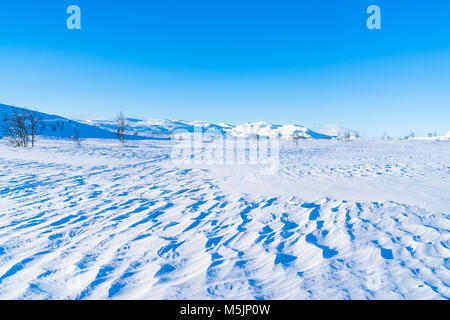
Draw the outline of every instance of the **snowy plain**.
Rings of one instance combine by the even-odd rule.
[[[41,139],[34,149],[13,148],[0,141],[0,299],[450,299],[450,141],[364,140],[349,141],[329,140],[302,140],[297,145],[290,141],[281,141],[279,166],[271,172],[264,171],[258,164],[185,164],[171,161],[172,142],[168,140],[133,141],[123,149],[115,140],[87,139],[79,149],[70,140]]]

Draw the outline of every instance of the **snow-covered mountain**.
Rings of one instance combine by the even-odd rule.
[[[39,135],[60,138],[68,138],[72,136],[78,131],[80,138],[104,138],[106,139],[117,138],[113,132],[91,125],[67,119],[63,117],[25,109],[6,105],[0,103],[0,122],[2,122],[10,116],[14,109],[21,113],[28,111],[29,112],[35,112],[37,116],[42,119],[42,125],[40,129]],[[0,138],[4,133],[0,126]]]
[[[253,137],[264,137],[277,138],[290,139],[294,138],[313,139],[330,139],[331,137],[327,135],[321,134],[313,131],[305,127],[297,125],[276,125],[265,122],[259,122],[251,123],[247,122],[249,123],[242,124],[230,129],[227,129],[227,132],[232,135],[238,137],[246,138]]]
[[[191,133],[196,132],[222,134],[226,134],[241,138],[248,138],[263,137],[287,139],[297,138],[310,139],[330,139],[334,137],[324,134],[318,133],[300,125],[276,125],[265,122],[261,122],[247,123],[235,126],[223,123],[214,124],[203,122],[196,122],[177,120],[178,121],[151,119],[128,119],[128,133],[132,134],[136,133],[140,136],[151,137],[162,135],[170,135],[176,132],[187,132]],[[115,130],[115,125],[114,120],[82,120],[87,124],[91,124],[107,130]]]
[[[131,135],[137,134],[139,136],[146,137],[165,136],[169,136],[176,132],[205,132],[207,131],[219,134],[225,134],[229,126],[225,124],[212,124],[204,122],[196,122],[177,120],[149,119],[141,119],[127,118],[128,122],[127,127],[127,133]],[[115,120],[111,119],[103,120],[89,119],[87,120],[79,120],[79,121],[89,125],[93,125],[106,130],[114,131],[116,128]]]
[[[129,139],[170,139],[174,133],[203,133],[225,135],[241,138],[273,138],[290,140],[295,139],[359,139],[359,131],[344,128],[337,125],[327,125],[316,131],[310,129],[303,126],[294,124],[280,125],[263,122],[249,122],[235,126],[224,123],[213,124],[207,122],[159,119],[146,119],[128,118],[126,133]],[[78,131],[80,138],[93,138],[116,139],[116,122],[113,118],[109,119],[86,119],[72,120],[59,116],[33,111],[42,118],[43,125],[39,135],[60,138],[68,138]],[[21,112],[26,111],[26,109],[0,104],[0,123],[15,109]],[[446,135],[429,137],[414,137],[410,140],[450,140],[450,130]],[[0,127],[0,138],[3,133]]]
[[[243,138],[265,137],[287,139],[297,138],[304,139],[329,139],[334,137],[313,131],[303,126],[297,125],[278,125],[262,122],[247,123],[235,126],[223,123],[215,124],[204,122],[198,122],[178,120],[144,119],[127,118],[128,121],[126,133],[131,137],[150,138],[168,138],[174,133],[178,133],[183,132],[192,133],[196,132],[227,135]],[[109,119],[95,120],[97,119],[71,120],[60,116],[34,111],[42,120],[43,125],[39,135],[63,138],[68,138],[78,131],[81,138],[103,138],[110,139],[115,138],[116,124],[114,119]],[[15,109],[23,113],[26,109],[0,104],[0,115],[2,122]]]

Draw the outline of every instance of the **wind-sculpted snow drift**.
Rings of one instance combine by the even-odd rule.
[[[13,149],[0,142],[0,299],[43,299],[291,299],[448,299],[450,295],[450,230],[450,178],[450,144],[446,141],[361,141],[305,140],[296,145],[290,141],[281,142],[279,165],[275,171],[263,173],[261,164],[205,164],[173,163],[170,158],[172,146],[170,140],[137,141],[123,149],[114,141],[87,140],[80,149],[68,140],[42,140],[35,149]]]

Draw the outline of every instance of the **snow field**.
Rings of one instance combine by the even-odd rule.
[[[65,140],[42,140],[34,150],[13,149],[0,144],[0,298],[5,299],[363,299],[448,299],[450,278],[450,198],[450,144],[445,141],[405,141],[388,143],[377,141],[303,141],[296,147],[291,141],[281,144],[279,168],[271,174],[261,174],[262,165],[232,164],[172,163],[170,141],[140,141],[121,149],[114,140],[87,140],[80,149]]]

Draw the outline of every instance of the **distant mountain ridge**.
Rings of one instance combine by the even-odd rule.
[[[180,131],[193,133],[194,132],[203,132],[208,131],[220,134],[226,134],[226,125],[218,125],[201,122],[195,122],[179,120],[146,119],[137,119],[127,118],[128,122],[127,127],[127,134],[137,134],[144,137],[169,136],[176,132],[180,132]],[[96,126],[106,130],[115,130],[116,127],[115,120],[99,120],[89,119],[87,120],[79,120],[80,122]]]
[[[318,133],[312,130],[300,125],[276,125],[260,121],[262,122],[247,123],[239,125],[227,131],[233,136],[246,138],[249,137],[267,137],[272,138],[295,139],[295,138],[302,139],[331,139],[332,137],[327,135]]]
[[[325,134],[319,133],[300,125],[277,125],[264,122],[256,122],[252,123],[248,122],[240,125],[234,126],[225,123],[215,124],[204,122],[197,122],[178,120],[142,119],[128,119],[128,134],[135,133],[141,136],[151,137],[161,135],[171,135],[177,132],[204,132],[234,136],[240,138],[249,138],[262,137],[288,139],[298,138],[301,139],[330,139],[334,137]],[[115,130],[115,120],[79,120],[84,123],[94,125],[107,130]]]
[[[198,132],[225,135],[241,138],[253,138],[264,137],[282,139],[341,139],[346,136],[351,139],[358,138],[359,134],[357,131],[343,128],[335,125],[329,125],[322,130],[314,131],[304,126],[295,124],[279,125],[261,121],[259,122],[249,122],[238,125],[232,125],[224,123],[215,124],[203,122],[176,120],[152,119],[127,118],[128,122],[126,132],[129,139],[170,139],[174,133],[193,133]],[[75,131],[79,132],[80,138],[92,138],[115,139],[117,127],[114,119],[93,119],[71,120],[57,115],[53,115],[31,110],[41,116],[43,121],[43,128],[39,135],[60,138],[69,138],[73,135]],[[15,108],[21,112],[29,109],[0,104],[0,121]],[[450,132],[445,136],[438,138],[442,139],[450,139]],[[0,138],[2,133],[0,128]]]

